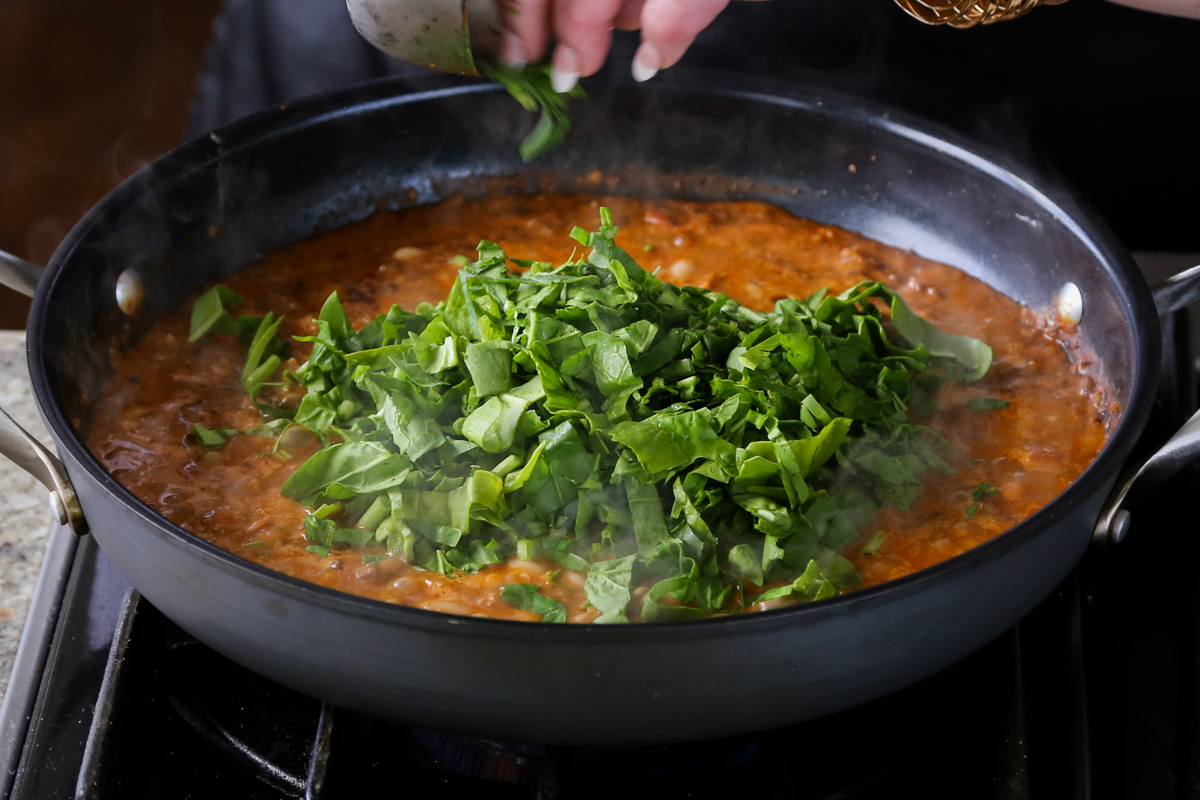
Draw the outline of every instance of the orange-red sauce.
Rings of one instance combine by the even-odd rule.
[[[1064,490],[1096,456],[1107,439],[1099,391],[1090,361],[1071,362],[1072,334],[958,270],[874,242],[844,230],[803,220],[767,204],[746,202],[701,203],[562,196],[495,196],[387,213],[282,249],[223,282],[246,299],[238,313],[283,313],[282,336],[314,334],[312,319],[329,293],[338,291],[353,323],[359,327],[395,303],[407,308],[444,299],[457,273],[451,257],[472,254],[480,238],[498,241],[511,256],[562,263],[572,250],[567,234],[574,225],[595,226],[599,204],[611,206],[620,229],[619,242],[648,268],[662,266],[661,278],[723,292],[756,309],[768,309],[781,297],[805,297],[823,286],[838,292],[866,278],[894,286],[917,312],[946,330],[982,338],[995,350],[995,363],[985,379],[970,385],[949,385],[938,398],[944,409],[926,422],[957,447],[956,476],[928,473],[919,501],[908,511],[886,508],[847,552],[869,586],[911,573],[976,546],[1028,517]],[[245,353],[231,336],[213,336],[188,344],[189,306],[165,316],[142,341],[120,356],[90,425],[89,445],[115,477],[165,517],[230,552],[317,584],[377,599],[443,611],[518,619],[538,618],[499,600],[499,588],[508,582],[539,583],[543,593],[566,603],[571,621],[587,622],[596,615],[585,607],[582,576],[547,562],[515,562],[453,577],[416,570],[396,558],[364,565],[361,556],[381,548],[346,548],[322,558],[305,550],[302,505],[279,495],[279,486],[313,450],[312,444],[286,448],[289,458],[264,454],[271,440],[240,435],[215,451],[188,442],[189,426],[248,429],[260,421],[238,380]],[[968,413],[964,398],[993,395],[1012,402],[1004,410]],[[966,515],[970,489],[986,481],[1001,490],[980,500],[973,518]],[[881,549],[863,555],[862,544],[878,530],[888,535]],[[308,354],[295,346],[297,364]]]

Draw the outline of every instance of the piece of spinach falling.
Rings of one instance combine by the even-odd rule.
[[[477,61],[477,68],[484,76],[501,85],[528,111],[540,111],[539,119],[534,129],[525,137],[520,146],[520,153],[524,161],[528,162],[561,144],[570,128],[570,121],[567,111],[570,99],[586,98],[584,90],[577,84],[565,93],[556,92],[552,86],[549,63],[545,63],[527,66],[517,69],[494,63]]]
[[[883,503],[905,507],[917,497],[925,471],[954,472],[943,459],[945,441],[910,418],[909,407],[931,407],[925,388],[984,375],[992,352],[979,340],[944,333],[915,315],[893,291],[876,282],[864,282],[840,294],[781,300],[771,312],[756,312],[719,293],[662,282],[617,245],[611,213],[602,208],[600,230],[571,232],[587,253],[562,265],[509,259],[496,243],[480,242],[477,260],[462,267],[446,301],[407,312],[396,306],[356,332],[334,293],[320,310],[309,360],[284,379],[307,390],[290,424],[307,427],[327,445],[301,464],[282,491],[316,510],[305,530],[319,556],[327,547],[373,542],[418,568],[449,574],[475,571],[518,554],[586,572],[584,590],[601,623],[687,619],[735,611],[756,601],[787,597],[800,602],[831,597],[860,580],[843,553]],[[504,599],[548,617],[558,615],[534,589],[509,587]],[[260,357],[252,383],[269,378]]]

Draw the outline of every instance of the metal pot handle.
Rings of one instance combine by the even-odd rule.
[[[1154,453],[1138,467],[1126,473],[1105,502],[1094,530],[1094,541],[1102,546],[1108,543],[1117,544],[1125,538],[1131,523],[1131,511],[1126,506],[1135,505],[1147,495],[1188,466],[1200,459],[1200,411],[1197,411],[1171,438],[1164,446]]]
[[[0,284],[29,297],[33,296],[43,270],[39,265],[23,260],[0,249]]]
[[[58,522],[67,526],[78,535],[87,533],[87,524],[63,463],[43,445],[20,426],[4,409],[0,407],[0,453],[41,482],[50,492],[51,504]],[[0,284],[32,297],[44,268],[0,250]]]
[[[1165,316],[1182,309],[1200,299],[1200,264],[1174,275],[1152,290],[1153,297],[1160,317]]]
[[[1093,532],[1093,541],[1102,546],[1110,542],[1117,546],[1129,531],[1132,514],[1126,506],[1133,505],[1200,459],[1200,411],[1197,412],[1157,451],[1137,468],[1124,474],[1102,509]]]
[[[1098,545],[1116,544],[1123,540],[1131,525],[1131,507],[1190,465],[1200,460],[1200,411],[1197,411],[1164,445],[1138,466],[1124,473],[1102,508],[1093,532],[1093,541]],[[1200,264],[1175,275],[1151,291],[1160,317],[1182,309],[1200,299]]]
[[[87,533],[87,524],[75,492],[62,462],[43,445],[20,426],[4,409],[0,408],[0,452],[18,466],[37,479],[49,490],[52,508],[59,524],[67,525],[78,536]]]

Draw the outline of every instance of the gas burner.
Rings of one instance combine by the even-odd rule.
[[[463,736],[416,727],[411,727],[408,732],[413,752],[422,763],[431,768],[462,776],[509,783],[529,784],[538,782],[541,775],[557,768],[552,763],[552,750],[547,746],[509,743]]]
[[[407,728],[416,755],[426,766],[463,776],[514,783],[544,785],[555,783],[564,768],[563,759],[568,759],[567,770],[591,780],[612,783],[633,783],[677,778],[682,779],[741,766],[752,760],[758,751],[758,738],[755,734],[712,741],[634,748],[580,748],[566,749],[472,738],[417,727]]]

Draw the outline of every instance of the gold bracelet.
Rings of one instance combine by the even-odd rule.
[[[990,24],[1022,16],[1038,5],[1058,5],[1067,0],[896,0],[897,4],[911,15],[928,24],[937,25],[947,24],[959,28],[967,28],[982,24]]]

